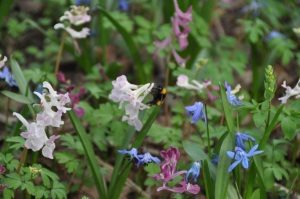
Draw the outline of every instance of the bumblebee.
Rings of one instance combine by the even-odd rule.
[[[152,101],[148,102],[147,104],[151,105],[150,106],[154,105],[161,106],[159,105],[163,104],[163,100],[165,99],[167,91],[165,88],[159,85],[158,85],[154,88],[152,88],[150,93],[151,93],[153,98]]]

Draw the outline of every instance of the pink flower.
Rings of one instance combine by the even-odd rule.
[[[8,188],[8,185],[6,184],[1,184],[0,187],[0,191],[2,191],[6,188]]]
[[[0,165],[0,174],[1,174],[5,173],[6,169],[4,166]]]
[[[166,190],[173,192],[179,193],[188,192],[194,194],[198,194],[200,190],[200,188],[196,183],[195,185],[188,183],[186,185],[186,181],[185,180],[181,180],[183,181],[179,182],[179,185],[182,185],[178,187],[177,186],[173,188],[165,187],[159,187],[157,190],[157,191]]]

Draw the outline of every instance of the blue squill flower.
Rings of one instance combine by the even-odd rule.
[[[137,154],[137,152],[138,152],[136,148],[132,148],[130,151],[124,150],[118,150],[119,153],[124,154],[128,154],[130,157],[130,159],[132,162],[135,157],[138,161],[139,159],[139,158]]]
[[[89,0],[76,0],[74,4],[77,6],[83,5],[88,6],[89,6],[91,5],[91,1]]]
[[[219,158],[220,157],[216,154],[214,153],[212,154],[215,158],[211,160],[212,162],[218,164]]]
[[[190,106],[186,106],[185,108],[187,111],[187,117],[189,118],[191,114],[192,116],[191,124],[192,123],[194,123],[201,119],[202,115],[204,118],[205,123],[207,123],[207,118],[203,108],[203,103],[201,102],[195,102],[194,105]]]
[[[119,0],[119,8],[123,11],[127,12],[129,8],[129,4],[128,0]]]
[[[266,40],[268,42],[273,39],[278,38],[286,39],[285,38],[287,37],[285,35],[277,31],[274,30],[272,31],[267,35]]]
[[[251,156],[257,155],[263,153],[263,151],[256,151],[256,150],[258,147],[258,145],[254,145],[248,153],[243,150],[243,149],[239,147],[235,147],[235,152],[229,151],[227,151],[227,155],[231,158],[237,160],[229,166],[228,171],[229,172],[231,172],[238,164],[242,163],[242,166],[246,169],[248,169],[249,165],[249,161],[248,157],[253,157]]]
[[[257,2],[256,0],[252,0],[250,4],[246,6],[243,7],[241,11],[243,13],[252,13],[257,16],[259,13],[259,9],[262,7],[266,6],[268,4],[265,2]]]
[[[237,107],[242,105],[242,104],[235,95],[231,93],[231,85],[230,87],[226,81],[225,83],[226,90],[227,96],[227,100],[228,98],[229,103],[233,105],[233,107]]]
[[[250,135],[239,132],[238,131],[235,135],[236,143],[236,145],[244,150],[245,150],[244,141],[248,141],[249,137],[254,143],[256,141],[254,137],[250,136]]]
[[[196,184],[197,180],[197,179],[200,173],[200,162],[196,161],[188,171],[186,175],[186,183],[188,183],[188,179],[190,174],[191,174],[191,179],[193,179]]]
[[[5,80],[9,85],[11,87],[16,86],[14,87],[18,87],[18,86],[15,80],[13,75],[9,70],[7,66],[4,66],[2,73],[0,70],[0,79],[5,79]]]
[[[159,158],[155,157],[154,157],[148,152],[146,152],[146,153],[142,155],[138,155],[138,161],[136,165],[137,165],[138,168],[140,164],[144,164],[147,165],[149,163],[154,162],[158,164],[162,163],[161,162]]]

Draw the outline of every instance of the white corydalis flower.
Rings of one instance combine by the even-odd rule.
[[[300,79],[299,79],[296,85],[293,89],[289,86],[286,85],[286,81],[285,80],[281,86],[286,89],[286,95],[278,99],[279,100],[280,100],[282,104],[288,103],[287,102],[287,101],[290,97],[295,96],[296,96],[297,99],[300,98],[300,89],[299,82],[300,84]]]
[[[42,152],[43,156],[49,158],[49,159],[53,159],[53,152],[56,146],[54,142],[54,141],[60,137],[59,135],[57,136],[54,135],[52,136],[45,142],[45,146],[43,147]]]
[[[90,33],[90,29],[88,28],[82,28],[82,30],[81,31],[77,31],[70,27],[65,27],[65,25],[61,23],[59,23],[54,26],[54,29],[63,29],[69,33],[71,37],[75,39],[79,39],[86,38]]]
[[[6,61],[7,61],[7,57],[5,55],[1,61],[0,59],[0,69],[4,66]],[[1,55],[0,53],[0,57],[1,59]]]
[[[68,20],[70,23],[76,26],[81,25],[85,23],[90,22],[91,18],[91,16],[86,13],[89,11],[89,7],[81,6],[77,6],[73,5],[72,7],[71,5],[71,9],[70,11],[66,11],[62,17],[61,16],[60,21]]]
[[[200,92],[201,92],[210,85],[211,85],[211,81],[206,82],[202,83],[202,84],[195,80],[192,80],[193,85],[189,83],[189,78],[185,75],[182,74],[178,76],[176,84],[181,87],[182,87],[192,90],[196,90]]]

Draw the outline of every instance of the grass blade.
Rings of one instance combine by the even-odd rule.
[[[24,104],[31,104],[35,102],[33,101],[27,97],[23,95],[18,94],[8,91],[2,91],[1,93],[10,98],[11,98],[11,99]]]
[[[68,115],[71,121],[79,136],[81,142],[83,146],[85,154],[85,156],[88,161],[94,180],[99,196],[99,198],[106,199],[107,195],[106,186],[100,173],[99,166],[97,163],[95,156],[96,158],[96,156],[93,150],[92,144],[87,135],[83,126],[73,110],[69,111],[68,110]]]
[[[209,161],[205,160],[203,162],[203,174],[205,186],[206,194],[207,199],[213,199],[214,197],[214,191],[213,193],[214,187],[213,182],[212,182],[209,169],[208,162]]]

